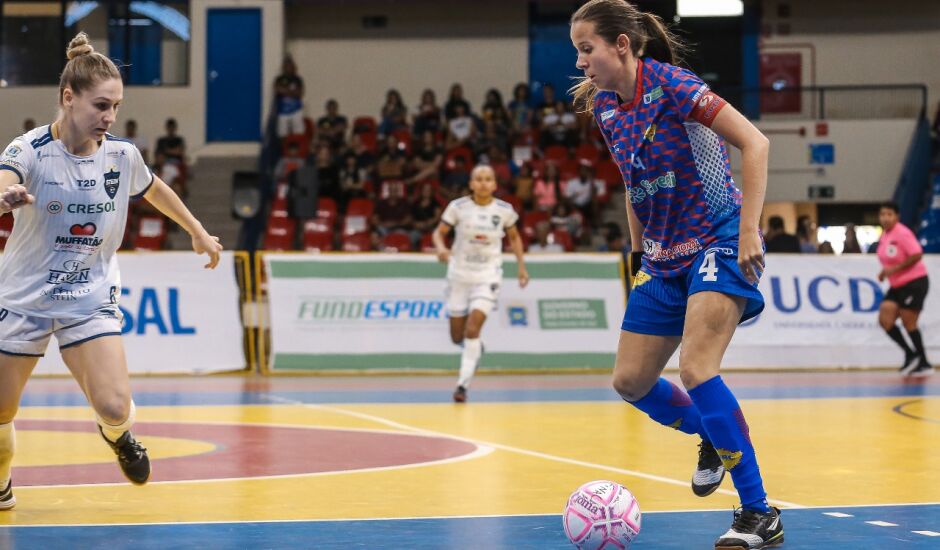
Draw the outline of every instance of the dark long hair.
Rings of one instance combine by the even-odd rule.
[[[578,22],[589,22],[595,24],[595,33],[610,45],[617,44],[617,37],[623,33],[629,38],[632,52],[636,58],[647,56],[658,61],[675,65],[680,62],[686,47],[666,26],[662,19],[654,14],[640,11],[637,7],[625,0],[590,0],[573,14],[570,21],[572,25]],[[598,88],[586,78],[582,78],[569,90],[574,96],[574,102],[579,112],[590,112]]]

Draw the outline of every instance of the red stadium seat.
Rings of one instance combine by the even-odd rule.
[[[305,231],[303,239],[304,249],[307,252],[322,252],[334,250],[333,243],[333,235],[332,231],[328,232],[309,232]]]
[[[607,184],[607,188],[611,189],[616,186],[623,184],[623,179],[619,169],[615,163],[609,159],[598,161],[595,168],[595,174],[597,178],[601,179]]]
[[[298,156],[304,158],[309,154],[310,142],[306,135],[300,134],[293,134],[287,136],[282,139],[282,156],[288,156],[290,146],[295,144],[298,148]]]
[[[142,216],[139,220],[137,233],[134,239],[134,250],[162,250],[166,237],[166,219],[162,216]]]
[[[533,211],[525,212],[523,216],[523,232],[530,238],[534,237],[535,233],[535,226],[540,222],[545,221],[549,221],[550,217],[549,213],[539,210]]]
[[[574,243],[572,238],[570,234],[566,230],[562,229],[555,229],[552,233],[552,235],[554,242],[562,246],[566,252],[570,252],[574,250]]]
[[[411,131],[407,128],[400,128],[393,131],[392,135],[398,140],[399,148],[403,150],[407,157],[411,157],[413,150],[413,139]]]
[[[411,239],[407,233],[401,232],[392,232],[385,236],[382,242],[382,251],[387,252],[408,252],[412,251]]]
[[[552,145],[545,148],[543,152],[543,157],[547,160],[554,160],[560,163],[568,159],[569,155],[568,148],[561,145]]]
[[[374,202],[370,199],[361,198],[351,199],[348,205],[346,215],[343,222],[343,235],[350,235],[365,232],[370,228],[370,219],[374,211]]]
[[[523,210],[523,206],[522,201],[519,197],[515,195],[508,194],[500,198],[512,205],[517,214],[522,214]]]
[[[600,152],[592,143],[581,143],[575,151],[575,158],[578,160],[587,160],[594,164],[599,160]]]
[[[361,232],[343,236],[342,247],[343,251],[350,252],[364,252],[371,251],[371,235],[366,232]]]
[[[296,230],[296,220],[288,217],[277,217],[271,216],[269,218],[264,240],[264,248],[268,250],[293,250]]]
[[[425,233],[422,237],[420,243],[420,252],[429,253],[436,253],[436,248],[434,245],[432,235],[431,233]]]
[[[370,116],[360,116],[353,119],[352,130],[353,128],[353,133],[359,134],[368,133],[377,133],[377,123],[376,119]]]
[[[455,166],[454,159],[458,157],[463,157],[467,171],[470,171],[474,165],[474,159],[472,151],[467,146],[458,146],[446,152],[444,160],[445,170],[448,171],[452,170]]]

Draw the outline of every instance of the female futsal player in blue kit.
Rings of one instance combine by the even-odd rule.
[[[577,67],[586,76],[573,89],[577,105],[593,114],[626,184],[627,211],[635,259],[642,257],[642,267],[637,269],[622,327],[612,384],[622,398],[661,424],[701,437],[698,468],[691,480],[694,494],[705,497],[717,489],[727,469],[742,501],[730,529],[715,541],[716,550],[767,548],[784,542],[779,510],[769,506],[746,422],[738,402],[719,374],[722,357],[738,323],[758,315],[765,304],[756,286],[764,268],[763,241],[757,229],[767,181],[768,141],[750,122],[689,71],[672,65],[681,46],[656,16],[642,12],[624,0],[590,0],[571,17],[571,40],[578,52]],[[659,375],[681,342],[680,376],[688,394]],[[743,195],[731,176],[725,140],[741,150]]]

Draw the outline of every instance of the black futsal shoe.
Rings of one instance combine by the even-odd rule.
[[[710,442],[702,440],[699,446],[699,454],[697,467],[692,479],[692,489],[695,495],[701,497],[705,497],[716,491],[720,485],[722,481],[726,471],[718,453]]]
[[[13,508],[16,504],[16,500],[13,494],[12,489],[12,480],[9,480],[6,486],[0,494],[0,511],[8,510]]]
[[[117,456],[119,465],[127,479],[134,484],[143,485],[148,481],[151,471],[150,462],[146,450],[133,436],[130,431],[125,432],[116,442],[110,441],[103,433],[99,425],[99,432]]]
[[[920,362],[920,356],[915,353],[905,353],[905,359],[904,364],[898,369],[901,374],[908,375],[917,368]]]
[[[749,550],[775,547],[781,545],[784,541],[784,535],[782,522],[780,518],[780,510],[772,507],[770,512],[765,513],[744,509],[735,509],[733,523],[730,529],[715,542],[715,550]]]
[[[920,358],[915,368],[908,373],[908,376],[916,378],[922,378],[927,377],[933,374],[934,370],[932,365],[928,363],[926,359]]]
[[[452,396],[455,403],[462,403],[466,402],[467,398],[467,389],[463,386],[458,386],[455,390]]]

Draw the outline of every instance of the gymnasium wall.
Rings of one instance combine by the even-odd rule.
[[[762,28],[764,32],[761,42],[764,52],[800,52],[803,56],[803,85],[833,85],[842,84],[863,85],[893,83],[925,83],[928,87],[928,114],[932,116],[940,99],[940,72],[937,68],[940,57],[940,3],[935,0],[854,0],[850,2],[821,2],[817,0],[763,0]],[[811,73],[810,59],[815,49],[815,74]],[[779,6],[788,6],[789,16],[781,16]]]
[[[528,48],[527,3],[492,0],[477,0],[473,2],[444,2],[429,0],[402,2],[367,0],[342,3],[322,2],[295,4],[286,7],[286,50],[293,54],[306,84],[306,108],[309,116],[320,117],[327,99],[337,98],[341,112],[348,116],[367,115],[378,117],[388,88],[398,88],[408,109],[414,110],[424,89],[432,88],[443,106],[452,83],[458,82],[463,85],[465,97],[476,110],[481,106],[486,90],[495,86],[507,101],[514,85],[528,79]],[[382,28],[364,28],[363,20],[369,17],[386,17],[388,26]]]

